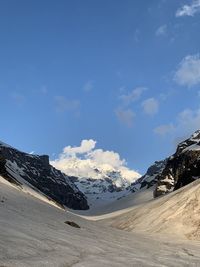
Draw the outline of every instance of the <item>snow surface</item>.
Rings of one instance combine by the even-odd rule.
[[[127,212],[128,211],[133,209],[133,205],[134,207],[136,206],[149,201],[153,199],[153,193],[154,187],[152,187],[148,189],[144,188],[135,193],[131,193],[128,195],[121,198],[110,203],[106,202],[105,203],[104,205],[96,206],[92,206],[89,210],[81,211],[83,210],[75,211],[72,212],[77,214],[82,215],[82,217],[90,220],[94,220],[94,221],[107,218],[111,218],[114,216],[122,214]]]
[[[185,148],[182,152],[191,151],[199,151],[200,149],[200,145],[196,144],[192,144],[194,145],[191,145]]]
[[[108,227],[102,222],[96,222],[88,221],[69,212],[64,211],[50,205],[34,197],[16,189],[0,180],[0,266],[9,267],[41,267],[47,266],[50,267],[63,267],[67,266],[80,267],[110,267],[135,266],[140,267],[145,266],[159,267],[163,266],[174,267],[194,267],[199,266],[200,258],[199,252],[200,244],[193,241],[180,240],[175,237],[170,239],[141,233],[129,233]],[[65,224],[66,220],[74,221],[79,224],[81,228],[77,229]]]
[[[16,162],[7,161],[8,166],[7,164],[6,168],[9,174],[10,173],[19,183],[20,181],[21,186],[18,186],[14,184],[12,184],[2,177],[0,175],[0,183],[3,183],[9,185],[18,190],[22,191],[35,197],[42,200],[42,201],[46,202],[51,205],[61,208],[59,205],[44,194],[39,190],[32,185],[21,177],[20,174],[24,173],[23,172],[22,168],[20,169],[16,163]],[[20,171],[18,175],[16,170]],[[15,169],[16,168],[18,169]]]
[[[193,140],[193,139],[197,140],[198,139],[200,142],[200,138],[198,138],[196,138],[200,136],[200,130],[195,131],[191,136],[190,139]]]
[[[178,145],[178,149],[182,151],[180,152],[183,153],[187,151],[199,151],[200,149],[200,130],[197,131],[193,134],[186,140],[182,142]]]
[[[108,225],[129,231],[141,231],[151,233],[158,233],[166,235],[171,237],[178,236],[181,238],[186,238],[191,239],[200,240],[200,230],[199,226],[200,212],[200,180],[197,180],[192,183],[174,192],[162,197],[155,199],[143,204],[134,207],[126,213],[118,216],[114,216],[107,221]],[[100,219],[104,219],[101,216]]]

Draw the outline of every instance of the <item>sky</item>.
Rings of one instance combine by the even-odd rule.
[[[26,152],[40,154],[49,154],[52,161],[58,159],[67,151],[67,156],[81,157],[92,151],[98,151],[98,160],[106,159],[104,152],[109,152],[117,158],[120,164],[142,173],[156,160],[162,159],[173,153],[178,142],[200,128],[200,37],[199,33],[200,21],[200,0],[134,0],[17,0],[1,0],[0,5],[0,88],[1,106],[0,140]],[[93,143],[92,148],[79,153],[83,146]]]

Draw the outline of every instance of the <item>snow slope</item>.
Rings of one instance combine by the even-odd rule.
[[[88,210],[84,211],[78,210],[79,211],[74,211],[72,212],[77,214],[82,215],[83,218],[86,218],[90,220],[98,220],[112,217],[116,215],[125,213],[128,211],[134,209],[132,208],[143,203],[145,203],[153,199],[153,193],[154,187],[152,187],[148,189],[144,188],[136,192],[123,197],[122,198],[98,207],[96,206],[92,207]]]
[[[152,200],[147,203],[134,207],[126,213],[114,216],[106,222],[107,224],[117,228],[129,231],[140,231],[152,233],[160,233],[169,236],[178,236],[182,238],[186,238],[200,240],[200,180],[196,180],[196,181],[168,195]]]
[[[73,209],[89,209],[86,198],[78,189],[69,177],[59,171],[49,164],[49,159],[48,155],[41,155],[43,156],[28,154],[20,151],[5,144],[0,141],[0,175],[10,182],[24,189],[29,187],[37,192],[41,193],[61,205],[69,207]]]
[[[200,259],[199,253],[200,245],[194,242],[182,241],[181,240],[154,238],[149,236],[136,233],[129,233],[108,227],[99,222],[93,222],[85,220],[68,212],[49,205],[41,200],[16,189],[13,187],[0,181],[0,266],[9,267],[45,267],[69,266],[78,267],[98,267],[145,266],[159,267],[162,266],[180,267],[189,266],[198,266]],[[74,228],[64,223],[67,220],[74,221],[80,225],[80,229]]]

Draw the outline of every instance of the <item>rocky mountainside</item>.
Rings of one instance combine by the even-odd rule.
[[[91,166],[90,172],[88,173],[87,177],[81,176],[77,173],[76,177],[71,177],[72,182],[76,184],[80,191],[84,193],[87,196],[90,207],[99,205],[103,205],[113,201],[118,200],[127,196],[132,193],[134,193],[146,188],[147,189],[157,184],[159,175],[161,174],[165,167],[167,163],[168,159],[164,159],[166,160],[157,161],[152,165],[148,169],[145,175],[141,177],[135,174],[131,176],[125,173],[108,168],[99,168],[95,166]],[[72,168],[78,168],[75,163]]]
[[[79,189],[82,192],[86,195],[90,206],[99,205],[105,204],[105,203],[116,200],[130,193],[130,186],[132,182],[137,180],[140,176],[139,174],[133,171],[121,170],[117,170],[106,165],[98,166],[91,162],[88,169],[88,163],[78,161],[77,163],[75,158],[71,164],[70,169],[75,169],[84,168],[80,164],[87,164],[87,174],[83,174],[77,170],[76,176],[71,176],[70,179]]]
[[[12,183],[19,187],[23,188],[27,186],[31,188],[37,192],[38,191],[59,204],[63,206],[63,205],[73,209],[89,209],[86,198],[83,193],[79,190],[69,177],[49,164],[49,157],[46,155],[40,156],[28,154],[20,151],[12,147],[0,142],[0,175],[7,180]]]
[[[167,161],[167,159],[159,161],[155,161],[155,163],[148,168],[146,174],[144,175],[133,183],[131,184],[130,189],[133,192],[135,192],[143,188],[147,188],[147,189],[151,187],[157,183],[158,175],[161,174],[166,165]]]
[[[200,130],[198,130],[189,138],[178,145],[175,153],[170,157],[160,161],[156,161],[153,165],[149,167],[145,175],[144,175],[133,183],[131,184],[130,188],[133,193],[143,188],[148,188],[155,185],[154,196],[155,197],[161,196],[180,188],[200,178]]]
[[[20,187],[27,185],[37,191],[38,190],[48,197],[61,205],[74,209],[87,209],[92,206],[103,205],[126,196],[139,190],[155,186],[154,197],[160,196],[177,189],[199,178],[200,178],[200,130],[194,133],[191,137],[179,144],[175,153],[170,157],[161,161],[156,161],[153,165],[149,167],[145,175],[141,177],[137,172],[131,171],[126,168],[117,170],[105,164],[99,167],[92,163],[87,161],[78,161],[75,159],[70,160],[69,170],[75,171],[77,175],[73,175],[69,173],[63,173],[49,164],[49,157],[45,155],[41,156],[27,154],[19,151],[5,144],[0,142],[0,175],[12,183]],[[84,176],[80,170],[84,172]]]
[[[154,192],[154,196],[157,197],[180,188],[194,181],[195,180],[200,178],[200,130],[197,130],[191,137],[184,141],[179,144],[175,153],[170,157],[169,157],[163,170],[157,177],[158,182],[156,188]]]

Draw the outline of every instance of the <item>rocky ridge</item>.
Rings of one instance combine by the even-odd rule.
[[[133,192],[135,192],[143,188],[145,188],[147,189],[155,185],[158,181],[158,175],[160,175],[165,167],[166,165],[167,159],[159,161],[156,161],[148,168],[146,173],[140,178],[133,183],[131,184],[130,189]]]
[[[168,158],[164,169],[156,178],[158,181],[154,193],[154,197],[157,197],[173,191],[178,189],[200,178],[200,130],[198,130],[187,139],[179,144],[176,151],[172,156]]]
[[[27,185],[36,191],[38,191],[59,204],[73,209],[89,209],[86,198],[83,193],[79,190],[69,177],[49,164],[49,158],[46,154],[41,156],[28,154],[20,151],[10,146],[0,142],[0,175],[7,180],[17,186],[22,188]]]

